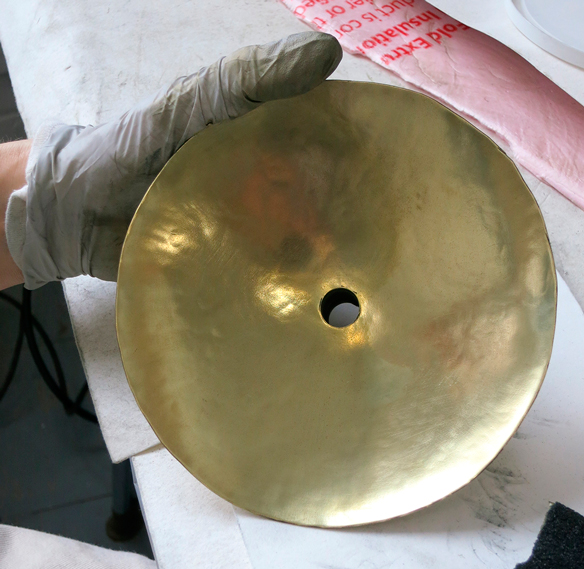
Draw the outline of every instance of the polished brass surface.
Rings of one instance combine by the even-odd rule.
[[[118,337],[126,373],[137,402],[164,445],[201,483],[239,507],[276,519],[316,526],[347,526],[388,519],[421,508],[457,490],[480,473],[514,433],[537,394],[549,363],[555,324],[557,278],[541,212],[513,164],[493,142],[454,113],[421,94],[381,85],[330,81],[305,96],[266,104],[240,119],[210,127],[184,145],[155,180],[134,218],[121,256],[117,302]],[[356,294],[361,312],[353,324],[339,329],[326,323],[320,311],[322,297],[338,287]]]

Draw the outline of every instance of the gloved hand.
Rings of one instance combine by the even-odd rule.
[[[26,288],[35,289],[50,281],[86,274],[106,280],[116,280],[121,250],[128,226],[136,209],[149,186],[166,162],[188,139],[208,125],[241,116],[266,101],[294,96],[309,91],[329,76],[341,61],[342,51],[336,39],[323,33],[308,32],[294,35],[275,43],[243,48],[190,76],[180,78],[113,122],[98,126],[58,126],[44,142],[35,141],[27,169],[27,187],[12,194],[7,208],[6,231],[10,253],[24,274]]]

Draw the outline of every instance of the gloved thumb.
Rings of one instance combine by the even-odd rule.
[[[295,96],[307,92],[321,83],[335,70],[342,58],[342,50],[340,44],[333,36],[318,32],[306,32],[289,36],[279,41],[263,45],[243,48],[226,57],[220,62],[222,90],[225,98],[231,106],[230,115],[243,113],[250,109],[249,103],[258,103]]]

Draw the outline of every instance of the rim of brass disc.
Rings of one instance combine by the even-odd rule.
[[[540,209],[512,162],[490,139],[444,106],[419,93],[379,84],[329,81],[306,95],[265,104],[242,118],[209,127],[188,141],[164,167],[139,206],[126,237],[119,269],[116,311],[118,338],[125,371],[137,403],[165,447],[203,484],[237,506],[268,517],[297,524],[330,527],[358,525],[403,515],[442,499],[472,480],[489,464],[515,432],[538,393],[550,359],[555,326],[557,286],[553,259]],[[354,321],[342,327],[336,319],[340,309],[348,309]]]

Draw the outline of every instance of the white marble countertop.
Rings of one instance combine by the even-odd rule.
[[[528,556],[548,500],[557,500],[582,511],[582,479],[572,483],[567,466],[583,458],[563,440],[583,430],[575,411],[570,417],[557,405],[582,403],[583,363],[579,360],[583,336],[582,314],[567,288],[561,289],[572,314],[567,316],[565,335],[558,329],[555,351],[559,377],[570,389],[580,389],[578,397],[560,399],[535,415],[538,405],[548,405],[540,395],[531,413],[533,437],[513,440],[499,457],[513,457],[495,472],[488,471],[455,496],[412,516],[368,529],[325,533],[279,524],[237,512],[212,495],[205,497],[198,485],[163,449],[136,405],[125,379],[117,345],[114,316],[115,285],[84,277],[65,281],[64,286],[74,329],[103,433],[112,459],[117,462],[148,449],[133,460],[156,556],[161,567],[191,567],[194,554],[207,567],[267,567],[270,562],[280,567],[376,567],[391,564],[396,567],[471,567],[469,543],[477,560],[494,558],[487,567],[508,566],[498,562],[504,550],[522,561]],[[46,118],[77,124],[95,124],[115,117],[151,91],[245,44],[260,43],[308,29],[276,0],[208,0],[201,2],[178,0],[117,0],[1,0],[0,34],[19,109],[30,136]],[[523,172],[543,211],[559,271],[580,303],[584,306],[584,213],[550,188]],[[366,59],[347,54],[333,78],[402,85],[394,76]],[[502,494],[523,505],[498,519],[496,513]],[[530,445],[542,446],[525,465],[515,455]],[[503,0],[488,0],[480,3],[484,11],[499,10]],[[317,551],[321,540],[330,550],[330,559]],[[460,3],[435,0],[445,11]],[[552,377],[552,366],[545,385],[558,385]],[[202,529],[215,526],[222,536]],[[554,432],[547,444],[542,432]],[[524,482],[541,475],[538,484]],[[405,552],[400,560],[389,552]],[[519,464],[519,475],[508,464]],[[366,548],[372,554],[359,557]],[[452,556],[447,563],[441,555]]]

